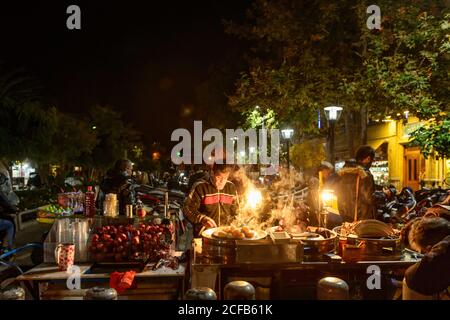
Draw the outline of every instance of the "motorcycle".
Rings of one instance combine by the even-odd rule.
[[[386,223],[394,223],[392,224],[400,223],[411,220],[415,214],[415,210],[417,202],[411,189],[407,187],[403,188],[398,195],[396,188],[391,186],[382,190],[375,191],[372,197],[376,208],[376,217],[377,219]]]
[[[157,188],[146,185],[140,185],[135,188],[136,196],[145,206],[149,207],[153,215],[162,219],[172,217],[175,225],[175,229],[177,233],[177,239],[186,237],[187,222],[182,213],[182,205],[186,196],[184,192],[174,189],[170,190],[163,188]],[[166,205],[166,193],[167,195],[167,208]]]
[[[444,201],[446,197],[450,194],[450,190],[439,187],[434,189],[423,189],[416,191],[417,206],[416,210],[417,216],[423,216],[426,212],[428,208],[430,208],[436,204]]]
[[[423,189],[419,190],[414,193],[410,188],[406,187],[397,195],[395,188],[391,187],[382,191],[376,191],[373,195],[373,200],[376,207],[377,214],[376,218],[381,221],[388,223],[405,223],[415,218],[424,216],[428,209],[445,200],[450,194],[450,190],[441,188],[441,187],[433,189]]]

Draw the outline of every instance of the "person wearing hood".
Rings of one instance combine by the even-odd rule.
[[[338,204],[339,212],[345,222],[352,222],[360,220],[371,219],[375,219],[374,205],[372,196],[375,191],[375,184],[373,176],[369,170],[375,158],[375,150],[369,146],[365,145],[358,148],[355,157],[355,161],[347,161],[343,169],[339,171],[340,180],[338,188]]]

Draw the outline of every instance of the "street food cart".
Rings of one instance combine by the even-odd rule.
[[[215,290],[219,298],[223,297],[223,290],[226,284],[235,280],[244,280],[252,284],[256,291],[256,299],[316,299],[317,294],[316,289],[318,281],[322,278],[331,276],[341,278],[349,284],[351,297],[355,299],[392,299],[395,289],[389,281],[390,277],[401,277],[407,268],[420,260],[419,254],[403,249],[398,242],[394,241],[398,248],[392,248],[392,242],[385,244],[379,244],[380,240],[365,240],[365,246],[356,259],[354,253],[350,254],[339,252],[339,236],[335,232],[328,230],[330,237],[323,239],[296,241],[295,236],[283,243],[278,243],[269,237],[256,240],[216,239],[211,232],[202,234],[202,238],[195,239],[191,251],[191,287],[209,287]],[[377,290],[371,290],[367,285],[367,280],[374,272],[373,266],[380,269],[380,280],[381,288]]]
[[[166,218],[156,220],[149,217],[105,216],[81,219],[57,219],[44,245],[44,263],[30,270],[17,278],[32,299],[81,299],[88,289],[98,286],[109,287],[112,272],[134,270],[134,286],[119,294],[118,299],[183,299],[184,294],[189,288],[208,287],[215,291],[219,300],[224,298],[223,291],[227,283],[236,280],[245,280],[256,288],[256,299],[317,299],[317,283],[324,277],[336,277],[345,281],[349,286],[351,299],[392,299],[393,288],[390,278],[401,280],[406,269],[420,260],[420,255],[404,249],[397,234],[387,225],[378,221],[359,222],[331,230],[326,228],[298,225],[291,216],[292,210],[285,206],[277,213],[283,214],[282,224],[263,227],[254,217],[260,196],[253,196],[257,192],[252,189],[242,212],[233,224],[203,231],[200,238],[194,239],[188,251],[177,251],[176,241],[177,225]],[[55,259],[55,247],[64,242],[74,242],[76,248],[75,263],[79,268],[80,287],[72,290],[68,287],[68,279],[74,275],[64,271],[59,271]],[[370,289],[367,284],[368,278],[374,274],[379,277],[380,288]]]

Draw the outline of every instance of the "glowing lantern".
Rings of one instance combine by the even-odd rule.
[[[262,195],[260,191],[256,189],[251,189],[247,192],[246,196],[247,204],[251,209],[256,209],[261,202],[262,200]]]
[[[333,190],[325,189],[324,189],[321,194],[323,206],[327,208],[333,208],[337,209],[337,198]]]

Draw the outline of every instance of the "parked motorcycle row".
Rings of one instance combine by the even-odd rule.
[[[381,191],[376,191],[373,195],[374,202],[376,206],[376,218],[381,221],[394,224],[401,223],[405,223],[415,218],[430,214],[434,210],[430,210],[436,208],[443,214],[450,215],[450,189],[437,188],[431,189],[423,189],[413,192],[409,187],[403,188],[398,194],[396,189],[392,186]]]

